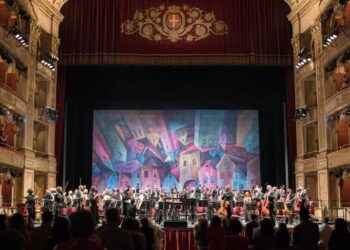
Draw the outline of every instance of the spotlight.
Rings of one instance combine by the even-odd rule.
[[[53,122],[57,121],[58,115],[56,111],[56,110],[53,109],[49,107],[45,107],[42,112],[41,115],[42,116],[45,112],[45,116],[46,115],[48,120],[51,121],[55,121]]]
[[[310,50],[306,48],[302,48],[299,52],[298,54],[299,58],[299,63],[296,65],[299,66],[295,68],[299,69],[302,66],[306,64],[307,63],[312,61],[311,57]]]
[[[10,115],[10,111],[6,108],[4,107],[0,107],[0,115],[5,116],[9,116]]]
[[[302,119],[307,117],[307,115],[311,115],[310,112],[310,110],[308,106],[304,106],[302,107],[301,107],[295,110],[295,119]]]

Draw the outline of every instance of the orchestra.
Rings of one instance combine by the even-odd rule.
[[[140,190],[127,186],[123,191],[116,187],[111,192],[107,188],[100,194],[96,187],[92,186],[89,192],[86,186],[80,185],[74,192],[71,190],[67,193],[60,187],[47,190],[44,196],[41,200],[41,211],[49,210],[53,212],[55,216],[68,216],[73,213],[83,209],[91,211],[97,220],[110,208],[118,208],[124,216],[136,217],[151,216],[159,225],[164,219],[179,220],[183,213],[193,224],[197,216],[198,207],[202,214],[209,219],[215,214],[223,218],[239,217],[248,222],[253,214],[260,219],[268,217],[274,220],[281,217],[285,218],[286,223],[292,223],[302,208],[306,208],[312,210],[312,204],[307,194],[307,190],[302,187],[298,187],[295,193],[290,189],[286,189],[285,186],[275,187],[268,184],[265,189],[259,186],[255,186],[248,190],[237,191],[229,186],[222,188],[209,189],[200,185],[196,188],[187,188],[178,192],[175,184],[167,194],[162,188]],[[32,190],[28,190],[27,205],[31,217],[33,213],[34,195]]]

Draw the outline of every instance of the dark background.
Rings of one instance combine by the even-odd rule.
[[[259,110],[260,144],[260,160],[262,184],[269,183],[275,185],[285,184],[284,134],[283,105],[285,101],[286,69],[275,67],[247,67],[229,66],[195,67],[191,66],[183,67],[107,67],[85,66],[66,68],[66,113],[66,133],[64,166],[60,174],[60,180],[69,182],[68,188],[75,188],[80,183],[91,186],[92,152],[93,109],[255,109]]]

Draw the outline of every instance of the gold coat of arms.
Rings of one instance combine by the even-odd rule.
[[[213,12],[207,12],[195,7],[191,8],[187,5],[179,6],[168,6],[166,9],[165,5],[162,5],[157,8],[152,7],[143,11],[137,10],[136,11],[132,20],[125,20],[121,26],[121,32],[129,35],[137,33],[144,38],[155,41],[169,40],[174,43],[178,41],[183,40],[190,42],[198,41],[212,35],[224,35],[228,34],[228,29],[226,23],[222,21],[217,21]]]

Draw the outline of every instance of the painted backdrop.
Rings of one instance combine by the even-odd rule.
[[[197,186],[199,184],[210,188],[231,185],[237,190],[242,190],[260,183],[259,136],[259,129],[258,112],[253,110],[107,110],[96,110],[94,114],[93,143],[92,182],[101,191],[107,187],[111,189],[115,187],[124,188],[128,185],[141,189],[161,187],[168,191],[174,184],[180,189]]]

